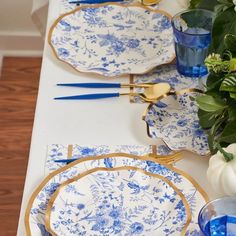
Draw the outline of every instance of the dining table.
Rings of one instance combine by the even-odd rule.
[[[98,75],[78,72],[64,63],[56,59],[47,41],[47,34],[51,26],[60,14],[62,6],[59,0],[49,0],[49,6],[45,42],[39,86],[31,142],[27,173],[25,182],[17,235],[22,236],[26,235],[24,224],[24,216],[28,200],[35,189],[45,177],[45,163],[48,144],[62,144],[66,145],[70,144],[89,145],[120,145],[124,144],[135,145],[149,145],[157,143],[157,139],[153,139],[147,136],[146,123],[142,120],[142,116],[148,105],[147,103],[131,103],[129,97],[125,96],[114,98],[94,100],[54,100],[54,97],[72,94],[87,93],[91,93],[91,89],[85,88],[82,90],[75,87],[61,87],[55,86],[59,83],[81,83],[98,82],[129,83],[129,76],[124,75],[113,78],[109,78]],[[186,150],[183,155],[183,159],[176,163],[176,167],[184,171],[193,177],[209,195],[210,199],[214,199],[218,197],[213,191],[208,183],[206,174],[210,157],[200,156]],[[99,89],[99,92],[129,92],[128,88]],[[169,7],[170,15],[176,13],[175,10]]]

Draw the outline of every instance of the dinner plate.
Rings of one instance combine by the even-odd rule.
[[[97,168],[89,170],[63,183],[52,196],[49,202],[46,214],[46,229],[53,235],[64,235],[68,236],[87,235],[137,235],[148,236],[157,235],[161,236],[172,235],[185,235],[187,227],[191,220],[191,214],[189,206],[183,194],[168,180],[157,174],[152,174],[136,167],[128,166],[110,169],[108,168]]]
[[[82,6],[74,10],[59,17],[50,29],[48,41],[52,48],[54,53],[58,59],[68,64],[78,71],[94,73],[110,77],[125,74],[142,74],[161,64],[165,64],[173,60],[175,56],[173,42],[173,36],[171,24],[171,17],[165,12],[151,9],[140,4],[126,4],[108,3],[106,4],[100,4],[89,6]]]
[[[198,232],[197,216],[200,209],[208,200],[207,194],[205,192],[192,177],[180,170],[168,165],[160,164],[157,159],[147,156],[140,156],[123,153],[115,153],[93,157],[83,158],[72,163],[53,172],[48,176],[44,180],[36,189],[32,195],[28,203],[25,215],[25,223],[27,236],[31,235],[36,236],[46,235],[45,224],[45,214],[49,199],[61,184],[69,179],[71,179],[88,170],[99,167],[113,168],[115,167],[130,166],[137,167],[151,173],[158,174],[168,179],[178,187],[184,195],[190,205],[192,216],[192,221],[188,228],[188,233],[196,233]],[[198,234],[191,234],[196,235]]]
[[[198,117],[197,113],[198,111],[198,107],[194,99],[197,95],[197,93],[184,93],[183,95],[173,96],[169,96],[161,100],[156,104],[151,104],[145,113],[143,118],[147,125],[147,130],[149,137],[154,138],[159,138],[163,140],[171,150],[187,150],[196,153],[200,155],[209,155],[209,149],[207,136],[203,129],[200,126]]]

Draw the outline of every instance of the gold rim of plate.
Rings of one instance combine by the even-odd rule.
[[[24,220],[25,225],[26,233],[27,236],[32,236],[30,226],[30,212],[33,205],[33,203],[37,196],[40,192],[50,180],[51,179],[55,176],[59,174],[80,163],[91,160],[99,160],[107,158],[115,157],[120,158],[118,157],[134,158],[139,160],[152,161],[155,163],[159,164],[184,177],[189,180],[192,184],[202,196],[204,198],[205,202],[209,202],[209,198],[207,194],[203,189],[197,182],[195,179],[188,174],[181,170],[176,168],[171,165],[167,164],[165,164],[159,161],[154,157],[147,156],[147,155],[143,156],[139,156],[131,154],[123,153],[109,153],[111,154],[106,154],[98,156],[91,156],[81,159],[75,161],[57,170],[56,170],[47,176],[38,186],[34,191],[29,200],[26,208]]]
[[[115,167],[113,168],[99,167],[91,169],[80,174],[73,178],[69,179],[61,184],[57,189],[53,195],[51,197],[48,203],[47,209],[45,215],[45,222],[46,230],[53,236],[58,236],[58,235],[51,227],[51,214],[53,206],[54,203],[57,198],[64,187],[93,173],[100,171],[112,172],[124,170],[130,170],[137,171],[146,175],[152,177],[159,179],[166,183],[169,187],[173,189],[175,193],[179,196],[183,203],[185,209],[186,217],[186,221],[180,235],[183,236],[185,235],[188,227],[191,222],[192,218],[191,210],[187,200],[184,195],[171,181],[164,177],[158,174],[151,173],[139,168],[130,166],[125,166],[123,167]]]
[[[112,78],[116,78],[122,76],[128,76],[134,74],[122,74],[114,76],[106,76],[96,72],[81,71],[77,68],[72,65],[68,62],[59,58],[59,57],[51,41],[53,32],[59,22],[65,17],[69,15],[73,15],[76,12],[82,10],[80,9],[89,8],[97,8],[109,5],[114,5],[126,8],[129,7],[139,7],[145,9],[149,11],[163,14],[165,16],[171,20],[172,16],[168,13],[162,10],[154,9],[152,9],[147,6],[143,5],[140,3],[129,4],[109,3],[103,3],[105,4],[100,4],[86,5],[78,7],[75,9],[69,12],[62,15],[57,19],[55,21],[52,25],[49,30],[48,37],[48,43],[50,46],[52,50],[55,57],[60,61],[67,64],[68,65],[76,71],[81,73],[85,73],[93,75],[98,75],[104,77]],[[141,73],[136,73],[139,74],[144,74],[151,71],[152,70],[157,67],[162,65],[171,63],[175,58],[175,53],[173,53],[173,54],[169,61],[165,62],[162,64],[154,66],[146,71]],[[156,0],[159,2],[162,0]]]

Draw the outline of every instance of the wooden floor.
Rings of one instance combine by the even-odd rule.
[[[34,115],[35,105],[37,94],[41,62],[41,58],[4,58],[3,65],[2,74],[0,78],[0,236],[15,236],[17,228],[20,208],[27,165],[32,128]]]

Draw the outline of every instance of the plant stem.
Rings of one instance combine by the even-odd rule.
[[[234,159],[234,155],[231,153],[226,152],[220,145],[221,144],[217,143],[216,146],[218,150],[222,153],[226,162],[228,162]]]

